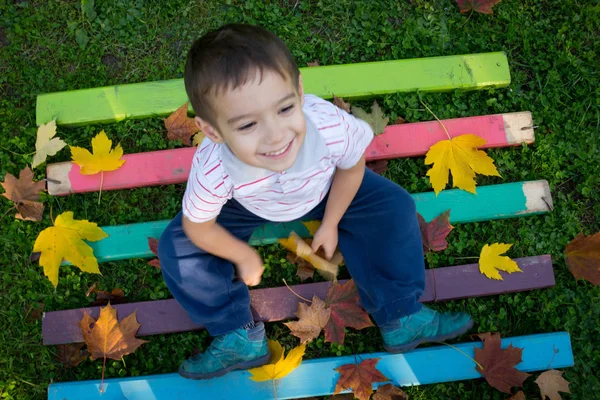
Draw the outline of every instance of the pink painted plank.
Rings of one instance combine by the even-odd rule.
[[[192,158],[196,147],[124,155],[125,163],[118,171],[104,172],[103,191],[186,182],[189,174]],[[472,132],[484,138],[488,141],[482,148],[507,147],[525,142],[531,143],[534,139],[530,112],[511,113],[443,120],[452,137]],[[424,155],[433,144],[448,137],[438,121],[431,121],[388,126],[383,134],[374,139],[366,151],[367,161],[419,156]],[[79,165],[69,162],[51,164],[47,165],[48,190],[51,195],[66,195],[100,190],[101,175],[82,175],[79,171]]]
[[[426,270],[426,288],[420,302],[444,301],[472,297],[478,297],[550,287],[555,284],[551,258],[548,254],[540,256],[515,259],[523,273],[503,274],[504,281],[489,280],[479,272],[477,264],[431,269]],[[142,336],[195,330],[203,328],[192,322],[178,303],[173,299],[115,305],[119,320],[135,311],[141,326],[137,336]],[[97,319],[100,307],[86,308],[48,312],[44,313],[42,324],[43,341],[45,345],[52,345],[84,341],[77,323],[82,318],[84,310]],[[267,321],[278,321],[294,318],[300,300],[286,287],[251,290],[252,307],[256,320]],[[291,286],[299,296],[311,299],[314,295],[324,298],[331,282],[321,282]]]

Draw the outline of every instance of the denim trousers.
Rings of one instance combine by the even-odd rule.
[[[346,266],[357,287],[362,305],[379,326],[420,310],[419,298],[423,294],[425,281],[425,269],[421,237],[414,200],[401,186],[366,169],[360,188],[338,225],[338,241]],[[248,287],[236,277],[234,265],[229,261],[205,252],[190,241],[182,229],[182,213],[180,212],[165,229],[159,241],[159,256],[163,277],[171,293],[195,323],[205,326],[212,336],[220,335],[241,327],[253,321]],[[235,200],[231,198],[223,207],[217,219],[218,223],[240,240],[248,241],[255,229],[269,222],[245,209]],[[319,205],[300,219],[305,220],[322,219],[328,198],[326,196]]]

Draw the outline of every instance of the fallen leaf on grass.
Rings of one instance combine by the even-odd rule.
[[[279,342],[268,339],[268,345],[271,355],[270,363],[257,368],[253,368],[248,370],[251,375],[250,379],[257,382],[280,379],[286,376],[300,365],[303,356],[305,352],[305,345],[299,346],[290,350],[288,354],[284,358],[284,350]]]
[[[506,399],[507,400],[526,400],[526,399],[525,395],[523,391],[519,391],[514,395]]]
[[[191,136],[195,134],[194,142],[201,142],[204,136],[199,130],[194,119],[187,116],[188,108],[188,102],[187,102],[172,113],[169,117],[164,120],[164,124],[167,131],[167,138],[170,140],[176,140],[181,139],[183,144],[187,146],[192,146]],[[201,136],[197,138],[196,136]]]
[[[0,182],[6,192],[2,195],[13,202],[17,211],[15,218],[23,220],[37,221],[41,221],[44,209],[44,205],[39,200],[41,191],[45,191],[45,181],[34,182],[32,170],[28,166],[20,171],[18,179],[10,173],[6,174],[4,182]]]
[[[287,260],[292,264],[297,266],[296,276],[299,277],[301,282],[303,282],[307,279],[314,278],[314,272],[315,270],[310,263],[298,257],[292,252],[288,251],[286,257]]]
[[[600,232],[586,237],[581,233],[566,246],[566,261],[569,266],[570,271],[576,279],[584,279],[597,286],[600,285]]]
[[[32,322],[42,319],[43,313],[44,315],[45,304],[42,302],[38,302],[27,306],[25,312],[26,316],[26,321],[31,323]]]
[[[291,232],[289,238],[285,239],[278,239],[279,243],[288,250],[294,252],[299,257],[307,261],[317,269],[320,274],[327,279],[336,281],[339,267],[314,253],[309,245],[299,236],[295,232]]]
[[[159,262],[158,255],[158,240],[154,238],[147,238],[150,250],[157,258],[146,263],[159,269],[161,269],[160,260]]]
[[[499,269],[508,273],[518,272],[522,272],[518,266],[518,264],[507,256],[500,256],[509,250],[512,245],[513,244],[495,243],[490,245],[486,245],[482,248],[479,260],[479,268],[480,272],[490,279],[504,280],[498,271]]]
[[[87,349],[83,349],[84,343],[74,343],[70,344],[63,344],[57,345],[57,350],[56,359],[68,368],[73,368],[77,366],[86,359],[89,354]]]
[[[342,285],[335,283],[329,288],[325,301],[326,305],[331,309],[331,317],[324,328],[325,332],[325,340],[332,343],[343,344],[345,336],[344,327],[350,327],[358,330],[374,326],[367,312],[358,304],[359,300],[358,290],[353,280],[350,280]]]
[[[397,387],[391,384],[387,384],[379,387],[372,397],[372,400],[409,400],[408,395],[404,391]]]
[[[493,387],[505,393],[510,393],[510,388],[516,386],[521,387],[523,383],[530,375],[516,369],[515,366],[522,362],[522,349],[513,347],[511,344],[505,349],[501,349],[501,335],[497,333],[484,333],[476,335],[483,341],[483,349],[475,348],[475,360],[483,367],[483,371],[477,364],[476,370],[483,375],[489,384]]]
[[[321,331],[326,325],[330,318],[331,314],[331,310],[327,308],[325,302],[315,295],[314,295],[310,306],[302,302],[298,303],[298,310],[296,315],[300,320],[284,323],[290,330],[293,335],[301,339],[301,344],[304,344],[318,337]]]
[[[342,98],[336,97],[338,96],[333,95],[333,104],[339,108],[349,113],[350,113],[350,102],[345,102]]]
[[[424,254],[434,251],[438,252],[446,249],[448,245],[446,238],[447,236],[453,228],[453,227],[449,222],[450,209],[443,213],[428,223],[424,219],[421,214],[417,213],[418,220],[420,228]]]
[[[493,14],[492,7],[500,2],[502,0],[456,0],[459,7],[461,13],[465,13],[467,12],[474,11],[485,14]]]
[[[54,138],[56,134],[56,121],[54,120],[39,127],[37,131],[36,143],[35,144],[36,150],[32,162],[32,168],[34,168],[46,161],[46,157],[55,155],[59,151],[66,146],[66,143],[58,137]]]
[[[360,107],[354,106],[351,109],[354,116],[363,120],[369,124],[373,130],[375,135],[378,135],[384,132],[385,128],[389,122],[389,117],[385,117],[383,112],[375,100],[371,109],[371,113],[368,113]]]
[[[426,174],[429,178],[436,195],[446,187],[449,177],[449,172],[451,172],[453,180],[453,186],[475,194],[476,190],[475,174],[480,174],[490,176],[500,176],[494,164],[494,160],[481,150],[476,149],[485,144],[487,140],[472,134],[466,134],[455,137],[450,140],[442,140],[431,146],[426,155],[425,161],[425,165],[433,164],[433,167],[428,170]]]
[[[85,148],[74,146],[69,146],[71,151],[72,161],[76,164],[80,166],[80,173],[84,175],[92,175],[100,172],[117,170],[124,164],[125,160],[120,159],[123,155],[123,150],[120,144],[117,144],[114,149],[111,149],[112,145],[112,141],[107,136],[104,129],[91,140],[92,148],[92,154]]]
[[[371,161],[366,163],[366,167],[378,174],[381,175],[386,171],[387,171],[388,164],[388,160],[378,160],[374,161]]]
[[[337,382],[334,394],[338,394],[343,390],[352,389],[355,397],[361,400],[368,400],[373,392],[372,384],[376,382],[385,382],[390,380],[374,367],[381,358],[372,358],[364,360],[359,364],[345,364],[334,370],[340,373],[340,377]]]
[[[313,67],[320,66],[319,62],[315,60],[316,61],[308,62],[307,65],[309,67]]]
[[[84,220],[73,220],[73,212],[68,211],[59,215],[56,219],[53,227],[48,227],[39,234],[34,244],[33,252],[37,251],[41,252],[39,263],[44,269],[44,273],[49,279],[55,288],[58,283],[58,273],[60,265],[64,258],[85,272],[100,274],[97,260],[93,253],[93,249],[83,241],[98,241],[108,236],[105,232],[94,223]]]
[[[563,373],[562,371],[554,370],[548,370],[539,375],[535,382],[539,387],[541,392],[541,396],[543,400],[547,397],[551,400],[561,400],[562,398],[558,392],[571,393],[569,389],[569,382],[562,377]]]
[[[111,292],[99,290],[95,291],[96,295],[96,299],[92,304],[92,306],[103,306],[109,304],[120,304],[126,302],[125,295],[122,289],[118,288],[114,288]]]

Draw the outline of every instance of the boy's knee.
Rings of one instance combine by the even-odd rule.
[[[416,214],[416,204],[413,198],[405,189],[398,185],[394,185],[392,190],[390,192],[390,201],[393,205],[394,209],[400,212],[408,214]]]

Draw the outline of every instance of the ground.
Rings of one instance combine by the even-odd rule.
[[[530,110],[537,127],[533,145],[489,151],[503,178],[478,179],[479,185],[542,179],[548,180],[556,209],[546,215],[479,223],[457,224],[449,239],[448,249],[427,258],[429,268],[470,262],[460,258],[478,256],[483,244],[494,242],[514,243],[509,256],[516,257],[552,254],[557,284],[551,289],[435,304],[439,310],[467,310],[477,322],[473,331],[500,331],[504,337],[567,330],[571,335],[576,366],[564,370],[573,394],[562,398],[591,399],[600,391],[598,372],[600,365],[600,288],[573,278],[565,262],[564,246],[580,232],[588,234],[600,231],[600,149],[599,56],[600,5],[597,0],[505,0],[494,7],[494,15],[460,14],[454,0],[357,1],[351,0],[196,1],[174,0],[167,2],[124,1],[96,1],[94,20],[80,10],[79,2],[62,0],[0,0],[0,180],[30,164],[35,141],[35,103],[37,94],[107,85],[182,78],[185,52],[195,37],[228,21],[264,24],[287,42],[300,67],[315,60],[324,65],[496,51],[506,51],[513,81],[508,88],[422,95],[440,119]],[[101,289],[123,288],[130,302],[169,298],[159,271],[140,259],[101,264],[102,276],[86,274],[73,267],[62,267],[56,291],[36,264],[28,261],[37,234],[51,223],[50,216],[69,210],[102,226],[172,218],[179,209],[183,185],[166,186],[104,193],[99,206],[96,193],[57,198],[45,195],[46,213],[41,224],[14,220],[8,201],[0,201],[0,220],[1,318],[0,398],[7,399],[44,399],[49,382],[94,379],[101,376],[101,362],[86,361],[75,369],[67,369],[55,360],[56,348],[42,346],[40,309],[57,310],[86,306],[93,301],[84,294],[95,280]],[[181,333],[153,337],[134,354],[107,364],[107,377],[130,376],[174,372],[182,358],[210,343],[206,333]],[[59,128],[59,135],[70,144],[88,147],[91,137],[104,128],[129,153],[179,147],[178,143],[167,141],[161,117],[73,129]],[[507,397],[480,380],[407,388],[410,399],[503,399]],[[376,327],[357,332],[349,329],[345,346],[333,346],[320,339],[308,346],[306,359],[382,350],[382,342]],[[412,192],[431,191],[422,157],[392,161],[386,175]],[[413,94],[397,94],[377,98],[392,121],[400,115],[410,122],[433,119]],[[299,283],[282,249],[275,245],[261,248],[267,270],[261,287],[281,286],[282,280]],[[298,343],[281,323],[268,324],[268,335],[291,347]],[[528,398],[540,398],[532,378],[524,385]],[[61,151],[52,161],[68,160],[68,150]],[[44,178],[44,167],[36,168],[36,178]]]

